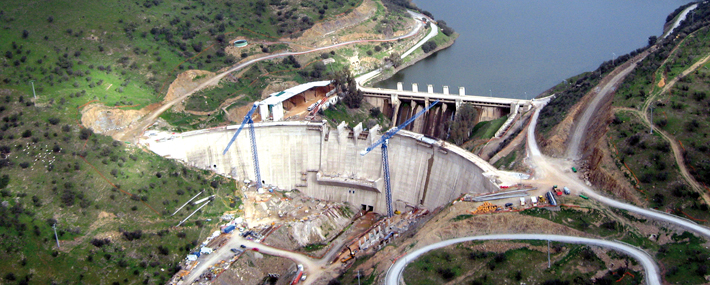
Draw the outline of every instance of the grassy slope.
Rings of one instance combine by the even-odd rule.
[[[689,188],[677,169],[677,165],[670,153],[669,143],[657,134],[652,135],[648,133],[648,128],[642,125],[639,119],[627,111],[617,111],[609,130],[610,142],[618,152],[616,156],[617,167],[624,168],[624,161],[639,180],[643,195],[651,202],[651,206],[672,209],[678,215],[685,217],[684,213],[699,219],[710,220],[710,212],[707,205],[697,201],[698,195]],[[657,96],[653,99],[653,118],[655,127],[663,129],[681,143],[685,150],[685,159],[691,174],[701,183],[708,184],[710,171],[708,144],[708,114],[706,110],[710,100],[707,95],[710,90],[710,80],[709,63],[677,82],[669,92]],[[667,43],[641,63],[628,77],[615,95],[613,103],[615,107],[622,107],[638,109],[653,95],[657,95],[660,91],[659,84],[661,78],[668,82],[703,57],[710,54],[710,29],[706,26],[686,38]],[[635,178],[627,177],[633,184],[637,184]]]
[[[302,28],[318,19],[321,8],[326,18],[349,10],[357,1],[298,2],[298,5],[278,1],[259,17],[255,12],[259,1],[185,1],[148,1],[55,1],[41,4],[46,6],[37,10],[37,2],[5,1],[0,9],[0,57],[2,87],[16,91],[3,91],[0,102],[2,160],[0,170],[0,199],[6,203],[0,210],[0,270],[3,283],[30,279],[30,283],[86,284],[135,284],[145,280],[150,283],[162,283],[172,275],[176,263],[200,240],[204,239],[212,230],[195,225],[195,220],[215,217],[238,206],[238,200],[230,200],[236,190],[232,183],[206,172],[192,170],[143,150],[112,141],[109,137],[84,133],[89,139],[81,139],[78,107],[92,100],[109,105],[132,105],[136,108],[160,101],[164,84],[172,80],[181,69],[190,68],[217,70],[236,60],[217,52],[218,35],[225,34],[225,40],[242,35],[267,38],[298,31],[280,30],[276,23],[283,22],[289,27]],[[201,189],[218,196],[216,200],[180,229],[171,228],[196,207],[189,206],[173,218],[169,214]],[[62,249],[56,249],[50,219],[56,219]],[[38,97],[37,106],[27,102],[32,95],[28,81],[34,79]],[[120,232],[142,231],[141,238],[128,241]],[[98,247],[89,243],[93,238],[110,239],[111,244]],[[182,63],[197,54],[197,50],[205,51],[190,61]],[[292,11],[293,18],[285,18],[286,11]],[[56,125],[48,122],[51,117],[57,119]],[[302,21],[307,14],[311,20]]]
[[[33,106],[20,102],[19,91],[3,97],[1,105],[6,108],[0,115],[5,118],[15,118],[3,123],[2,145],[4,156],[0,172],[9,178],[9,183],[1,190],[2,200],[8,202],[8,208],[0,208],[0,233],[3,237],[0,241],[0,271],[23,277],[31,272],[32,283],[47,284],[53,281],[61,283],[77,283],[81,280],[91,284],[104,284],[116,281],[149,279],[160,283],[171,275],[173,265],[186,254],[183,248],[194,240],[203,239],[210,232],[196,227],[194,222],[201,217],[216,217],[229,208],[229,197],[234,195],[235,187],[225,179],[210,176],[208,172],[191,170],[146,151],[114,141],[109,137],[82,132],[75,123],[76,109],[55,105],[44,107]],[[189,213],[187,209],[174,217],[168,215],[201,189],[217,195],[218,199],[179,230],[171,227]],[[56,248],[49,219],[56,219],[62,248]],[[143,238],[131,241],[126,240],[120,232],[142,230]],[[111,244],[100,248],[89,243],[95,237],[111,239]],[[117,217],[99,218],[103,211]],[[49,118],[60,118],[56,125],[49,123]],[[164,246],[167,250],[159,254],[158,245]],[[153,276],[158,267],[167,269]],[[99,268],[112,268],[106,274]],[[140,267],[143,261],[147,262],[147,268]],[[177,237],[183,231],[186,235]]]

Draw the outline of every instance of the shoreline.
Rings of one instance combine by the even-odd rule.
[[[451,47],[459,36],[459,34],[455,32],[450,39],[450,40],[438,47],[434,50],[428,53],[425,53],[420,55],[406,63],[396,68],[391,72],[384,72],[377,76],[367,81],[366,86],[371,87],[375,84],[388,79],[395,75],[400,71],[405,69],[430,56],[436,53],[441,50]]]

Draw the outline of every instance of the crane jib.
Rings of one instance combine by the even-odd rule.
[[[255,102],[252,108],[245,116],[242,123],[231,139],[226,147],[223,152],[224,156],[242,130],[245,125],[248,124],[253,124],[252,118],[253,114],[256,110],[259,105],[259,102]]]

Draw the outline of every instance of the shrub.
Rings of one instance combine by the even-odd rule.
[[[428,41],[421,46],[422,50],[426,53],[428,53],[434,50],[438,47],[436,43],[433,41]]]
[[[111,243],[110,239],[106,238],[107,239],[101,239],[93,238],[90,243],[96,247],[102,247]]]
[[[86,128],[82,128],[80,132],[79,138],[82,140],[85,140],[89,138],[93,133],[94,132],[90,129]]]
[[[140,230],[135,230],[137,231],[130,232],[124,231],[123,234],[124,238],[129,241],[137,240],[141,239],[142,235],[142,231]]]
[[[370,110],[370,115],[375,118],[379,116],[381,113],[380,109],[378,108],[380,107],[375,107],[371,109]]]
[[[158,252],[163,255],[168,255],[169,253],[169,249],[161,245],[159,246],[158,247]]]
[[[22,137],[25,138],[31,137],[32,135],[32,134],[31,130],[28,129],[26,130],[22,133]]]

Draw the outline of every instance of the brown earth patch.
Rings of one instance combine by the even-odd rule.
[[[345,15],[339,15],[336,19],[317,23],[309,29],[305,31],[301,37],[299,37],[298,42],[306,43],[323,39],[323,36],[329,33],[333,33],[346,28],[355,26],[372,17],[378,8],[372,0],[364,0],[362,4]]]
[[[275,81],[271,82],[265,87],[261,93],[261,99],[264,99],[268,97],[271,93],[282,91],[292,87],[298,86],[299,84],[298,82],[292,81],[282,81],[278,80],[280,81]]]
[[[215,76],[215,73],[207,71],[199,70],[188,70],[178,75],[176,79],[171,83],[165,96],[162,102],[165,103],[173,100],[193,90],[203,83],[207,81],[211,78]],[[174,111],[180,111],[184,110],[184,106],[181,104],[176,104],[173,108]],[[195,79],[199,76],[201,76],[199,79]]]
[[[90,104],[82,109],[81,114],[81,121],[82,125],[93,130],[94,132],[111,134],[128,126],[132,123],[137,121],[150,112],[144,109],[138,110],[124,110],[99,104]]]

